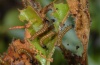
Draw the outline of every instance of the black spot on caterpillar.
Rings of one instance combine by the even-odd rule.
[[[40,39],[40,44],[43,48],[44,47],[43,42],[44,40],[48,38],[53,36],[55,33],[54,31],[50,31],[49,33],[44,36]]]
[[[62,39],[66,32],[67,32],[72,28],[73,28],[71,25],[66,27],[65,26],[64,30],[60,31],[58,34],[58,43],[57,41],[58,46],[62,43]]]
[[[38,31],[32,36],[31,40],[33,40],[41,34],[45,32],[48,28],[49,26],[48,22],[50,21],[46,20],[45,21],[45,22],[42,28]]]

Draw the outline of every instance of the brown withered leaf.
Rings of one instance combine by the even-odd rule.
[[[83,56],[82,64],[87,65],[86,63],[87,61],[87,57],[86,59],[87,53],[87,49],[89,37],[90,27],[90,15],[88,11],[88,7],[87,4],[88,6],[88,1],[86,0],[66,0],[69,6],[71,14],[72,14],[75,19],[75,30],[78,37],[82,43],[83,45],[84,50],[83,54],[82,58]]]
[[[4,56],[2,60],[4,61],[4,65],[7,64],[7,65],[38,65],[38,61],[34,57],[36,55],[37,52],[36,51],[34,47],[34,46],[32,47],[32,45],[27,40],[24,40],[22,41],[18,39],[18,40],[15,40],[10,44],[10,46],[9,45],[8,52]],[[21,52],[25,52],[25,53],[21,53]],[[21,54],[19,54],[19,51]],[[30,58],[29,56],[31,56]],[[9,64],[7,64],[8,62]],[[21,49],[22,49],[22,50]],[[20,50],[21,50],[21,51]],[[26,51],[26,52],[25,51]],[[29,54],[30,54],[30,55]],[[28,55],[29,55],[29,56]],[[31,58],[32,57],[32,58]]]
[[[79,61],[82,61],[82,57],[78,56],[77,55],[72,53],[71,51],[66,49],[63,45],[62,43],[59,47],[62,51],[63,54],[65,58],[68,62],[68,65],[77,65],[81,62]]]

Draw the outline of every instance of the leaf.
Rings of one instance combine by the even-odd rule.
[[[90,29],[90,15],[88,9],[88,5],[87,7],[88,1],[86,0],[82,0],[84,1],[80,0],[81,1],[76,0],[67,0],[67,2],[70,8],[71,14],[72,12],[73,17],[75,17],[75,29],[77,37],[79,38],[82,43],[84,51],[83,52],[82,57],[82,61],[83,63],[81,64],[86,65],[87,65],[87,50],[89,37]],[[80,2],[81,4],[79,7]],[[84,11],[84,9],[85,9],[85,10]]]
[[[21,21],[25,21],[25,20],[31,23],[32,25],[33,30],[38,31],[42,26],[41,27],[42,21],[42,19],[39,15],[35,10],[33,7],[29,6],[28,5],[25,9],[21,10],[19,10],[20,12],[19,18]]]
[[[25,9],[21,10],[20,9],[20,13],[19,17],[21,21],[28,21],[31,25],[31,27],[26,30],[29,31],[31,35],[32,35],[42,28],[43,25],[42,20],[42,19],[39,15],[35,10],[33,7],[29,6],[28,5]],[[42,64],[40,65],[45,65],[46,63],[46,59],[42,57],[41,58],[41,54],[45,56],[46,56],[46,52],[45,49],[42,48],[39,43],[39,39],[36,38],[36,39],[31,42],[31,41],[29,42],[33,44],[38,51],[38,54],[34,57]]]
[[[46,61],[46,57],[41,57],[43,56],[41,55],[46,56],[46,50],[41,47],[39,43],[39,39],[37,39],[33,40],[32,42],[29,42],[33,44],[34,47],[35,45],[35,49],[38,50],[38,54],[34,57],[42,64],[40,65],[45,65],[47,60]]]
[[[57,19],[55,23],[54,24],[56,30],[57,32],[60,25],[60,23],[64,23],[66,20],[68,13],[69,9],[67,4],[62,4],[64,3],[55,4],[54,2],[54,10],[56,11],[53,12],[53,16]]]

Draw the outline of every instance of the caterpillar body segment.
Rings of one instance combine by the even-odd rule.
[[[29,57],[30,60],[33,60],[33,58],[31,54],[28,50],[22,48],[18,50],[18,54],[22,54],[22,53],[26,55],[28,57]]]
[[[57,42],[58,46],[62,43],[62,39],[63,37],[66,33],[67,32],[74,27],[70,25],[70,26],[65,27],[64,30],[60,31],[58,34],[58,41]]]
[[[47,19],[44,23],[43,27],[38,31],[31,37],[31,40],[33,40],[37,37],[43,33],[48,30],[49,24]]]
[[[43,41],[48,38],[53,36],[55,33],[54,31],[50,31],[49,33],[44,36],[40,39],[40,44],[43,48],[44,46],[44,45]]]

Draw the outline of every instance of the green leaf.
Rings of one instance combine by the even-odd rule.
[[[36,12],[34,8],[30,6],[27,6],[25,9],[21,10],[20,9],[20,13],[19,17],[21,21],[29,21],[27,22],[31,23],[31,27],[29,28],[27,28],[31,35],[35,35],[33,34],[35,33],[42,28],[43,24],[42,22],[42,18],[39,16],[38,12]],[[39,51],[37,55],[34,57],[42,64],[40,65],[45,65],[46,63],[46,59],[42,57],[41,56],[42,53],[45,57],[46,56],[46,52],[45,49],[42,48],[39,43],[39,39],[36,38],[35,40],[31,41],[29,39],[30,43],[31,43],[35,46],[36,50],[38,50]],[[40,55],[40,53],[41,53],[41,54]]]
[[[46,50],[41,47],[39,43],[39,39],[36,39],[31,42],[29,43],[32,43],[35,47],[36,50],[38,50],[38,54],[34,57],[40,62],[41,65],[46,65],[46,60],[47,62],[46,58],[45,58],[40,55],[43,54],[41,55],[46,56]],[[40,53],[41,53],[42,54],[40,54]]]
[[[27,6],[26,9],[20,10],[20,14],[19,17],[21,21],[27,20],[28,21],[32,21],[33,23],[37,21],[40,22],[42,22],[42,20],[35,10],[33,10],[35,9],[30,6]]]
[[[66,21],[66,19],[69,9],[67,4],[62,4],[64,3],[55,4],[54,2],[54,8],[55,12],[53,12],[53,16],[56,18],[56,22],[54,24],[56,31],[60,30],[59,29],[60,23],[64,21]]]
[[[25,20],[31,23],[32,24],[32,28],[31,29],[33,28],[33,30],[38,31],[42,26],[42,19],[39,15],[38,12],[36,12],[34,8],[30,6],[28,6],[24,9],[23,10],[19,10],[20,12],[19,18],[21,21],[25,21]]]

